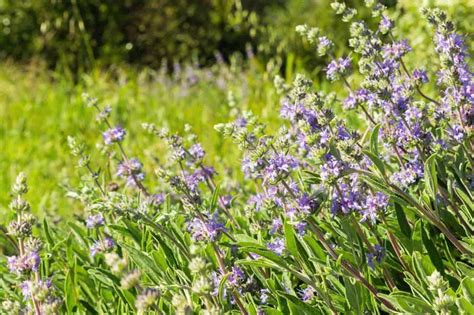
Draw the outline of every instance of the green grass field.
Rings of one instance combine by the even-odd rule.
[[[228,154],[237,150],[232,143],[224,143],[212,126],[217,123],[229,120],[228,91],[232,91],[240,108],[249,109],[260,115],[267,123],[276,123],[279,103],[270,79],[261,75],[255,68],[237,74],[231,73],[229,69],[221,69],[215,78],[204,72],[196,73],[202,80],[190,87],[181,82],[164,82],[163,77],[149,71],[124,70],[96,71],[80,77],[77,83],[63,77],[58,77],[39,68],[2,65],[0,69],[0,121],[0,142],[1,146],[0,167],[0,189],[4,192],[9,191],[12,182],[18,172],[25,171],[29,177],[31,190],[29,197],[36,213],[46,213],[64,215],[78,211],[77,207],[65,197],[64,185],[76,185],[80,178],[66,142],[67,136],[72,135],[84,142],[95,152],[94,146],[101,141],[101,127],[96,123],[94,111],[84,105],[81,95],[86,92],[93,96],[100,96],[100,104],[110,104],[113,109],[112,119],[128,130],[129,134],[125,144],[132,153],[138,154],[142,157],[159,159],[163,146],[158,140],[146,134],[141,127],[141,122],[151,122],[177,132],[182,131],[186,122],[192,126],[218,169],[228,166],[238,168],[237,154]],[[0,196],[1,210],[5,210],[11,197],[3,192]],[[98,158],[96,167],[101,167],[102,159]],[[156,180],[149,176],[148,180]]]

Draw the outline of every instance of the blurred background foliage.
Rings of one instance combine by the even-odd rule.
[[[175,62],[193,59],[200,65],[209,65],[215,61],[215,53],[219,53],[226,59],[235,52],[256,54],[263,65],[278,67],[290,62],[303,64],[306,69],[312,70],[322,64],[294,32],[294,26],[304,23],[329,31],[338,46],[343,47],[346,41],[344,29],[349,27],[335,18],[329,6],[330,0],[143,0],[139,1],[129,0],[0,0],[0,56],[24,62],[39,58],[51,68],[77,73],[98,66],[106,66],[125,62],[142,66],[157,67],[165,62],[170,66]],[[384,0],[383,3],[402,19],[404,27],[400,32],[414,36],[410,29],[419,19],[418,10],[424,5],[441,5],[460,22],[459,27],[464,33],[473,34],[473,1],[467,0]],[[361,18],[369,18],[361,0],[346,1],[348,5],[358,8]],[[430,33],[426,32],[426,38],[417,34],[413,41],[425,44],[429,42]]]

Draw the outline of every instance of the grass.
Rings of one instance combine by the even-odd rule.
[[[66,142],[67,136],[72,135],[83,141],[91,148],[101,141],[101,127],[95,121],[95,113],[84,105],[81,96],[83,92],[99,97],[102,104],[110,104],[113,109],[113,119],[129,131],[125,144],[130,152],[146,160],[152,158],[159,161],[163,147],[158,140],[145,134],[141,128],[141,122],[152,122],[160,126],[166,126],[173,131],[182,131],[185,124],[190,124],[208,152],[209,160],[221,171],[227,167],[238,168],[236,147],[231,143],[224,143],[213,127],[216,123],[230,120],[227,98],[228,90],[233,92],[241,108],[253,110],[267,122],[276,125],[279,104],[270,80],[254,68],[234,74],[227,68],[219,70],[215,78],[204,80],[191,87],[179,82],[164,82],[163,77],[149,70],[139,71],[119,69],[104,71],[95,71],[80,77],[76,83],[70,79],[47,72],[37,67],[28,68],[15,66],[11,64],[2,64],[0,68],[0,83],[2,87],[0,94],[0,141],[1,145],[0,168],[0,190],[7,193],[17,173],[23,171],[28,174],[31,190],[28,197],[36,213],[62,216],[78,212],[78,206],[65,197],[64,185],[77,185],[80,177]],[[5,211],[11,197],[3,192],[0,196],[0,211]],[[101,166],[102,158],[94,157],[97,168]],[[210,75],[200,71],[197,76],[206,77]],[[217,87],[217,81],[226,86]],[[154,180],[152,175],[148,179]]]

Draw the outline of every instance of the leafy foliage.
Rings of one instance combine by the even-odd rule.
[[[103,137],[94,151],[81,141],[81,133],[66,139],[81,177],[79,185],[68,187],[68,196],[81,204],[85,212],[64,226],[54,224],[49,218],[37,223],[26,198],[30,189],[22,173],[12,186],[11,223],[1,230],[7,257],[1,257],[0,296],[4,313],[158,313],[327,314],[348,313],[471,314],[474,307],[473,212],[472,79],[464,37],[456,32],[454,23],[439,9],[423,9],[423,16],[433,30],[436,61],[430,69],[410,69],[404,60],[412,50],[408,42],[395,38],[396,25],[379,2],[365,1],[374,18],[370,24],[358,19],[357,10],[337,0],[330,6],[350,27],[349,45],[354,53],[345,56],[321,30],[303,24],[296,29],[323,60],[328,59],[325,73],[333,89],[329,92],[314,89],[314,83],[301,74],[290,84],[277,75],[274,86],[281,96],[280,116],[287,122],[275,131],[268,131],[264,122],[250,111],[240,108],[229,94],[230,121],[213,127],[241,151],[244,178],[237,181],[229,174],[218,174],[210,164],[210,158],[189,124],[178,134],[149,121],[141,123],[144,132],[167,148],[166,153],[149,160],[146,166],[141,162],[147,154],[134,149],[137,136],[114,121],[112,108],[96,97],[83,94],[85,109],[94,112]],[[347,111],[356,117],[362,127],[350,124]]]

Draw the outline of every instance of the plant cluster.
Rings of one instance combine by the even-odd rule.
[[[6,313],[19,312],[41,314],[60,312],[74,313],[203,314],[239,313],[246,314],[334,314],[345,313],[472,314],[474,310],[474,243],[473,166],[474,82],[470,68],[464,36],[456,32],[455,24],[440,9],[423,9],[422,14],[433,30],[433,38],[439,60],[429,69],[409,69],[403,58],[413,50],[408,42],[394,37],[395,21],[386,15],[385,7],[375,1],[365,1],[379,22],[376,30],[357,18],[357,10],[335,0],[330,7],[349,25],[351,54],[337,55],[335,44],[321,30],[304,25],[296,29],[313,47],[320,58],[327,58],[326,75],[334,88],[331,92],[315,90],[312,82],[301,74],[290,84],[275,76],[275,88],[281,95],[280,115],[286,122],[274,133],[267,132],[264,123],[251,112],[233,108],[234,121],[216,125],[215,129],[242,151],[243,180],[237,182],[230,176],[217,174],[192,128],[187,125],[183,136],[151,123],[142,123],[144,131],[166,145],[169,153],[147,164],[127,150],[128,131],[112,122],[112,110],[90,95],[83,95],[86,106],[95,111],[103,133],[99,149],[105,161],[92,159],[86,146],[72,136],[68,138],[69,147],[85,177],[80,187],[67,194],[83,204],[86,216],[68,223],[68,228],[52,229],[46,219],[37,230],[23,196],[27,190],[24,176],[20,174],[14,186],[12,207],[17,216],[5,233],[14,252],[6,261],[10,274],[2,279],[2,310]],[[337,109],[360,117],[366,128],[357,131]],[[41,234],[44,243],[41,247],[35,233]]]

